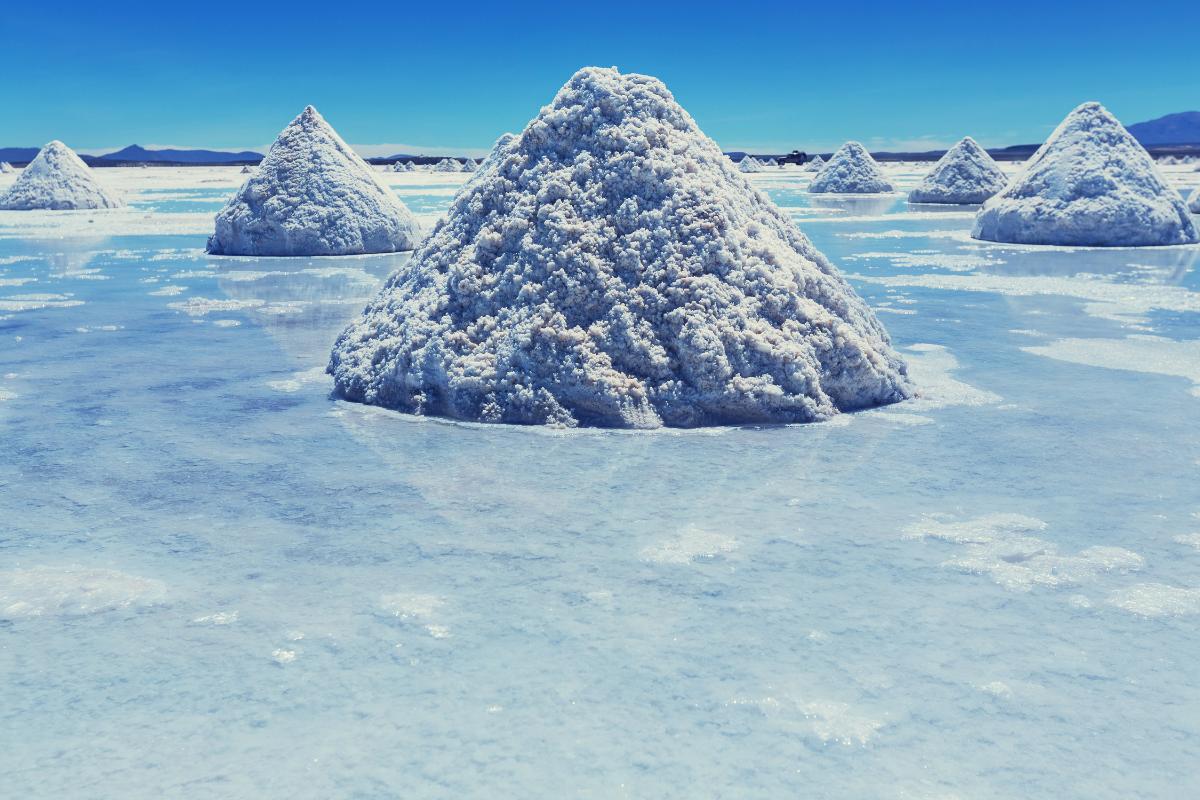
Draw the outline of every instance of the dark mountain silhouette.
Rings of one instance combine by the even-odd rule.
[[[197,149],[193,150],[169,149],[150,150],[134,144],[115,152],[96,157],[96,161],[136,163],[212,164],[229,164],[250,162],[257,163],[263,158],[262,154],[251,151],[232,152]]]
[[[1200,144],[1200,111],[1189,111],[1171,114],[1152,120],[1129,125],[1127,129],[1143,146]]]

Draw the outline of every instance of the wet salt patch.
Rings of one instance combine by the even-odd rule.
[[[918,395],[915,399],[905,402],[901,407],[906,411],[924,411],[953,406],[979,406],[998,403],[1003,399],[997,394],[973,387],[950,374],[960,366],[957,359],[946,347],[932,344],[916,344],[908,347],[906,358],[909,376],[917,387]]]
[[[1192,547],[1199,551],[1200,551],[1200,533],[1193,533],[1178,536],[1174,538],[1175,542]]]
[[[112,325],[102,325],[98,326],[86,326],[76,327],[75,330],[78,333],[109,332],[113,332],[124,329],[124,326]]]
[[[1188,589],[1157,583],[1142,583],[1111,592],[1106,601],[1110,605],[1136,615],[1149,618],[1200,614],[1200,589]]]
[[[197,270],[189,270],[177,271],[169,277],[173,280],[180,280],[192,278],[215,278],[220,275],[214,269],[199,269]]]
[[[984,292],[1013,296],[1066,296],[1085,301],[1084,311],[1091,316],[1123,323],[1144,322],[1147,314],[1155,310],[1200,313],[1200,294],[1179,286],[1109,282],[1097,276],[1077,276],[1069,278],[1044,276],[1028,276],[1020,277],[982,274],[960,275],[927,274],[890,276],[854,275],[846,276],[854,280],[894,287],[906,287],[953,291]]]
[[[229,625],[237,622],[239,617],[239,612],[236,610],[229,612],[218,612],[194,618],[192,622],[196,624],[219,626]]]
[[[737,540],[727,535],[703,530],[694,525],[689,525],[673,537],[645,547],[638,554],[643,561],[666,564],[687,564],[700,559],[707,559],[736,550],[740,544]]]
[[[1009,329],[1008,333],[1033,337],[1043,337],[1047,335],[1037,330],[1029,329]]]
[[[1103,368],[1186,378],[1192,382],[1191,394],[1200,397],[1200,341],[1178,341],[1155,336],[1136,335],[1121,339],[1062,339],[1045,345],[1022,348],[1025,352],[1067,362]]]
[[[274,390],[289,393],[298,392],[307,385],[319,383],[330,383],[332,379],[326,372],[324,367],[315,367],[311,369],[295,373],[288,379],[267,382],[267,386]]]
[[[979,690],[985,693],[1001,699],[1010,699],[1013,695],[1013,690],[1005,683],[1001,681],[993,681],[977,687]]]
[[[808,722],[811,734],[824,744],[837,744],[845,746],[866,746],[886,723],[866,714],[847,703],[829,700],[801,701],[785,696],[770,696],[749,698],[739,697],[729,700],[728,705],[734,707],[752,708],[769,717],[798,715]]]
[[[159,212],[150,213],[137,209],[118,209],[102,211],[0,211],[0,238],[71,238],[104,236],[177,235],[206,235],[212,232],[213,216],[211,212],[191,212],[181,213]]]
[[[434,639],[444,639],[450,636],[450,629],[444,625],[434,622],[432,619],[445,604],[444,599],[435,595],[418,593],[397,593],[383,596],[380,600],[380,608],[386,613],[407,623],[422,624],[426,632]]]
[[[71,295],[53,294],[25,294],[0,297],[0,311],[19,312],[52,308],[63,308],[74,307],[84,305],[83,301],[70,299]]]
[[[310,304],[308,301],[287,301],[283,302],[278,302],[265,305],[258,309],[258,313],[266,315],[279,316],[302,313]]]
[[[7,286],[20,286],[30,283],[34,283],[38,280],[33,277],[22,277],[20,278],[0,278],[0,287]]]
[[[199,248],[182,248],[178,249],[166,249],[157,251],[145,259],[151,262],[173,260],[183,258],[188,258],[201,257],[205,255],[204,249]]]
[[[0,389],[0,402],[10,401],[19,397],[19,395],[15,393],[8,390]]]
[[[154,291],[147,293],[151,296],[176,296],[186,291],[188,287],[177,285],[166,285]]]
[[[884,259],[891,261],[892,265],[901,268],[933,268],[961,272],[969,272],[986,266],[1004,263],[1003,260],[970,254],[939,253],[919,252],[909,253],[869,252],[845,256],[845,260]]]
[[[962,232],[954,230],[917,231],[889,230],[885,231],[861,231],[838,233],[834,234],[840,238],[853,239],[886,239],[925,238],[933,239],[942,238],[961,238]],[[887,215],[879,219],[894,219],[896,215]],[[946,218],[941,214],[934,214],[939,218]]]
[[[36,567],[0,571],[0,619],[10,619],[49,616],[82,616],[122,609],[157,605],[165,599],[166,589],[164,582],[106,569]]]
[[[225,299],[220,300],[196,297],[180,302],[169,303],[168,307],[185,313],[191,316],[201,316],[217,312],[233,312],[260,308],[265,305],[265,301],[258,299],[245,299],[241,300]]]
[[[295,661],[298,654],[296,650],[279,648],[272,651],[271,656],[272,660],[281,665],[291,663]]]
[[[240,326],[240,321],[229,319],[221,319],[212,321],[213,326],[221,328],[228,328]]]
[[[904,537],[909,539],[932,538],[963,546],[963,554],[943,562],[943,566],[974,574],[987,575],[997,584],[1010,591],[1028,591],[1036,587],[1060,588],[1084,584],[1107,572],[1123,573],[1140,570],[1145,560],[1138,554],[1123,548],[1107,546],[1088,547],[1073,555],[1059,555],[1056,544],[1029,534],[1043,531],[1047,525],[1039,519],[1017,514],[994,514],[960,522],[946,522],[941,515],[928,515],[905,528]]]
[[[915,315],[919,312],[911,309],[902,309],[885,306],[877,306],[872,309],[877,313],[889,313],[899,315]]]

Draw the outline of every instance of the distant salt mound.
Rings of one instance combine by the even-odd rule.
[[[91,169],[68,147],[56,140],[46,144],[4,194],[0,195],[0,209],[13,210],[64,210],[111,209],[124,207],[124,201],[100,185]]]
[[[851,141],[846,143],[835,153],[810,184],[808,191],[816,193],[859,193],[864,194],[893,192],[893,186],[885,177],[881,169],[866,149],[859,142]]]
[[[766,161],[764,165],[767,167],[778,167],[779,165],[778,160],[771,158]]]
[[[1191,212],[1196,214],[1200,214],[1200,187],[1197,187],[1191,195],[1188,207]]]
[[[282,131],[258,168],[216,217],[215,232],[208,241],[209,254],[263,256],[327,256],[393,252],[413,249],[419,238],[419,227],[411,213],[371,169],[339,136],[311,105]]]
[[[0,161],[0,174],[10,174],[16,171],[10,163],[6,162]]]
[[[751,156],[746,155],[739,164],[739,170],[743,173],[759,173],[763,171],[764,167],[758,160]]]
[[[435,164],[432,171],[437,172],[461,172],[461,165],[457,160],[446,158],[436,164]]]
[[[944,155],[916,188],[911,191],[908,200],[913,203],[956,204],[981,204],[1007,186],[1008,179],[989,154],[970,137],[965,137],[948,151]]]
[[[804,166],[807,171],[819,172],[824,166],[826,162],[822,158],[821,156],[817,155]]]
[[[972,235],[977,239],[1011,243],[1083,246],[1155,246],[1196,242],[1200,237],[1180,194],[1170,187],[1147,152],[1101,104],[1090,101],[1071,112],[1010,184],[985,204],[976,217]]]
[[[410,260],[336,341],[328,369],[342,398],[419,414],[489,422],[641,428],[824,420],[845,411],[896,402],[912,395],[904,365],[875,316],[833,266],[765,195],[756,191],[656,78],[588,67],[576,74],[514,140],[496,147],[484,168],[456,194],[447,214]]]
[[[253,172],[252,168],[248,165],[244,165],[240,171],[241,174],[252,174]]]
[[[468,158],[464,160],[461,169],[462,172],[471,173],[475,172],[477,168],[477,163],[472,159]]]
[[[404,172],[408,171],[406,165],[401,162],[394,162],[391,167],[391,172]]]

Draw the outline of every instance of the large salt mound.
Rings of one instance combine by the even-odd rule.
[[[1179,193],[1168,185],[1148,153],[1104,107],[1091,101],[1072,111],[1006,188],[987,202],[977,215],[972,234],[977,239],[1012,243],[1084,246],[1135,246],[1168,245],[1196,242],[1200,237]]]
[[[122,208],[125,204],[122,200],[102,187],[98,182],[92,170],[66,145],[56,140],[46,144],[4,194],[0,196],[0,209],[15,210],[66,210]]]
[[[338,135],[312,106],[308,107],[282,131],[256,170],[216,217],[215,232],[208,241],[207,251],[214,254],[264,256],[326,256],[393,252],[413,249],[419,238],[419,227],[411,213],[374,172]]]
[[[329,366],[337,392],[347,399],[417,413],[488,422],[637,427],[817,421],[849,410],[896,402],[912,394],[904,366],[880,323],[833,266],[764,194],[756,192],[657,79],[589,67],[577,73],[516,139],[500,146],[455,197],[445,219],[334,345]]]
[[[858,142],[851,141],[846,143],[834,153],[829,161],[811,182],[808,191],[818,193],[884,193],[893,191],[893,186],[885,177],[879,166],[865,148]]]
[[[909,193],[909,201],[915,203],[956,204],[980,204],[1007,186],[1008,179],[988,153],[970,137],[965,137],[946,153],[916,188]]]

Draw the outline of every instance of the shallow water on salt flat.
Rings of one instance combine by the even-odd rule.
[[[1058,251],[971,242],[969,212],[913,207],[893,198],[810,199],[798,171],[754,175],[878,310],[927,397],[814,426],[646,433],[562,432],[424,421],[332,400],[322,371],[333,337],[406,255],[340,259],[222,259],[203,256],[205,223],[241,177],[228,169],[101,170],[101,178],[132,194],[132,211],[76,215],[0,212],[0,711],[0,796],[30,798],[491,797],[1174,798],[1200,790],[1200,248]],[[464,177],[416,173],[384,177],[430,223]],[[922,168],[889,167],[906,190]]]

